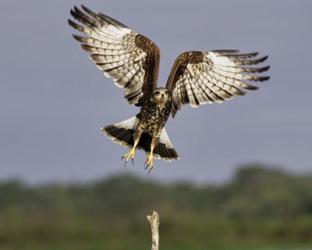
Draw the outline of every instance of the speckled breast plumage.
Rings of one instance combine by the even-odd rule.
[[[159,137],[161,133],[163,127],[164,127],[169,116],[171,111],[171,102],[167,102],[166,104],[163,103],[147,101],[145,105],[141,108],[141,112],[137,115],[140,121],[139,126],[146,132],[154,136]]]

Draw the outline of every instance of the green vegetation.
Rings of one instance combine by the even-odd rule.
[[[0,183],[0,250],[72,250],[77,249],[104,250],[145,250],[150,248],[150,238],[149,225],[144,216],[154,210],[159,211],[161,218],[160,232],[161,236],[161,249],[174,250],[228,249],[235,250],[312,249],[312,175],[294,176],[279,170],[270,170],[256,166],[247,166],[240,169],[231,181],[219,186],[197,186],[187,183],[163,184],[147,182],[131,176],[117,176],[90,184],[50,185],[31,187],[16,181]]]

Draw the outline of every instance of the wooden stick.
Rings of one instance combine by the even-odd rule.
[[[152,215],[148,215],[147,218],[151,225],[152,239],[152,245],[151,250],[158,250],[159,248],[159,214],[157,212],[153,211]]]

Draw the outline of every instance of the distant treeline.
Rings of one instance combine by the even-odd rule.
[[[159,211],[161,218],[161,243],[169,249],[200,249],[219,246],[261,245],[272,244],[312,244],[312,175],[292,175],[279,170],[272,170],[258,166],[245,166],[238,171],[231,181],[219,186],[205,185],[198,186],[188,183],[162,184],[142,180],[132,176],[116,176],[93,183],[85,184],[28,186],[16,181],[0,183],[0,249],[33,249],[55,249],[94,249],[145,249],[149,244],[149,228],[145,216],[153,210]]]

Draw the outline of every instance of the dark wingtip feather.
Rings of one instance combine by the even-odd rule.
[[[81,44],[81,48],[85,51],[88,52],[92,52],[92,47],[86,44]]]
[[[74,39],[82,43],[84,42],[84,39],[83,41],[84,37],[74,34],[72,35]]]
[[[251,53],[247,53],[247,55],[252,56],[256,56],[260,53],[258,52],[249,52]]]
[[[71,17],[72,15],[75,19],[75,16],[78,14],[76,13],[77,7],[75,6],[74,5],[73,9],[70,10]]]
[[[248,52],[250,53],[245,53],[237,54],[237,56],[249,58],[255,57],[260,53],[258,52]]]
[[[70,12],[73,17],[77,20],[82,19],[85,14],[76,6],[74,6],[73,10],[72,8]]]
[[[257,80],[255,81],[262,81],[260,82],[265,81],[266,81],[270,79],[270,76],[260,76],[262,77],[257,77]]]
[[[257,63],[261,63],[267,60],[268,59],[268,55],[264,56],[256,60]]]
[[[82,4],[81,6],[82,10],[90,16],[97,20],[99,22],[100,17],[99,16],[99,15],[84,5]]]
[[[269,70],[270,68],[270,66],[266,66],[262,67],[241,67],[242,72],[251,73],[261,73]]]
[[[90,13],[90,12],[93,13],[93,11],[92,11],[87,7],[83,4],[81,4],[81,7],[85,12]]]
[[[67,20],[69,25],[73,27],[74,26],[74,22],[70,19]]]
[[[78,8],[75,4],[74,6],[74,10],[77,12],[81,12],[79,8],[79,6]]]
[[[259,73],[267,71],[271,68],[270,67],[269,65],[264,67],[259,68],[259,72],[258,70]]]
[[[266,60],[270,57],[267,55],[262,58],[265,60]]]
[[[240,50],[236,49],[215,49],[217,50],[212,50],[212,52],[223,54],[235,54],[240,52]]]
[[[261,63],[265,61],[266,59],[267,61],[268,56],[264,56],[259,58],[253,59],[242,59],[242,60],[238,58],[237,59],[235,62],[240,65],[253,65]]]
[[[256,90],[259,88],[256,86],[248,84],[245,88],[244,86],[244,89],[251,90]]]
[[[73,21],[70,19],[68,19],[68,24],[75,29],[77,29],[77,24]]]
[[[261,81],[266,81],[270,79],[270,76],[263,76],[262,78],[264,79]]]
[[[235,93],[235,95],[243,96],[246,95],[246,92],[240,89],[237,89]]]
[[[247,53],[223,53],[222,56],[225,56],[237,58],[244,58],[244,59],[256,57],[259,53],[257,52],[251,52]]]

